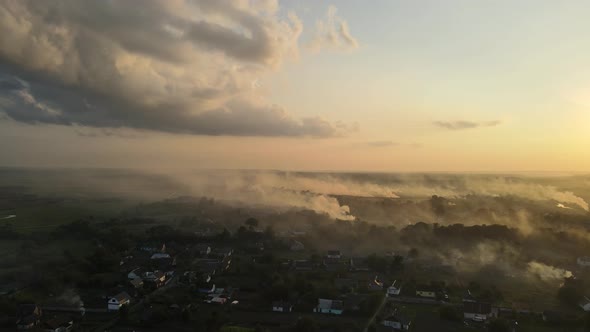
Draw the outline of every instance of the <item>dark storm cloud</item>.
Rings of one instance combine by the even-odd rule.
[[[456,130],[471,129],[481,127],[492,127],[500,125],[501,121],[476,122],[468,121],[436,121],[432,123],[438,127],[450,130]]]
[[[31,124],[45,123],[106,128],[130,128],[203,135],[270,136],[303,136],[328,137],[344,135],[354,128],[337,122],[333,123],[317,117],[296,119],[281,107],[253,97],[251,82],[278,65],[290,54],[297,52],[297,41],[302,29],[300,21],[292,14],[287,21],[279,18],[273,1],[257,2],[257,6],[247,6],[235,1],[154,1],[77,1],[72,0],[48,1],[6,0],[0,4],[0,112],[14,120]]]

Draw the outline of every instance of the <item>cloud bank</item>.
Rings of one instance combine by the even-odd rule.
[[[458,130],[471,129],[481,127],[494,127],[500,125],[502,122],[498,120],[481,122],[465,121],[436,121],[432,123],[438,127],[450,130]]]
[[[263,100],[252,93],[252,82],[272,72],[285,61],[298,56],[298,41],[303,29],[302,23],[295,14],[279,15],[277,1],[189,1],[179,0],[167,1],[147,0],[140,3],[129,1],[28,1],[8,0],[0,3],[0,100],[0,112],[17,121],[32,124],[44,123],[109,128],[130,128],[204,135],[265,136],[302,136],[329,137],[346,135],[352,127],[318,117],[294,118],[282,107]],[[339,32],[342,37],[349,36],[345,24]]]

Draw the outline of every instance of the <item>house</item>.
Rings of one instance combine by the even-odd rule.
[[[423,287],[418,287],[416,290],[416,296],[426,298],[435,299],[436,297],[436,290],[430,287],[426,287],[422,286]]]
[[[127,276],[129,280],[137,279],[141,279],[142,275],[145,272],[140,268],[139,267],[130,271]]]
[[[137,278],[129,281],[130,285],[136,289],[140,289],[143,288],[144,283],[142,279],[141,278]]]
[[[341,256],[341,252],[338,250],[329,250],[327,253],[326,257],[330,259],[339,259],[343,256]]]
[[[58,316],[53,318],[46,321],[42,324],[43,330],[47,332],[68,332],[72,331],[73,327],[73,319],[69,316],[64,315],[62,316]]]
[[[339,300],[323,299],[318,299],[318,305],[314,308],[313,312],[320,313],[337,315],[341,315],[343,312],[343,301]]]
[[[151,257],[152,260],[159,259],[171,259],[170,253],[169,255],[168,253],[156,252],[158,253],[154,253]]]
[[[42,316],[42,309],[35,304],[22,304],[17,306],[17,317],[16,324],[18,330],[28,330],[33,328],[39,324]]]
[[[370,270],[368,264],[367,260],[364,258],[351,258],[350,261],[350,270],[359,272],[361,271],[365,271],[365,272]]]
[[[142,276],[145,285],[149,285],[152,288],[158,288],[162,286],[166,283],[166,274],[161,271],[157,270],[156,271],[150,272],[145,272]]]
[[[131,298],[129,294],[125,292],[122,292],[110,298],[109,297],[107,308],[110,311],[118,311],[122,306],[130,304]]]
[[[300,242],[295,240],[291,243],[290,248],[290,250],[293,251],[301,251],[305,250],[305,246]]]
[[[464,302],[464,319],[468,320],[467,319],[475,321],[480,322],[486,321],[494,316],[492,311],[492,307],[490,303],[474,302]]]
[[[387,296],[391,297],[399,295],[401,291],[401,287],[400,283],[395,280],[392,284],[392,285],[388,287],[387,292]]]
[[[386,317],[383,321],[381,325],[385,327],[384,332],[385,330],[394,331],[408,331],[412,322],[404,316],[396,312],[395,313]]]
[[[584,256],[582,257],[578,257],[577,260],[577,264],[582,267],[590,267],[590,256]]]
[[[589,312],[590,310],[590,299],[588,297],[584,296],[582,300],[579,304],[579,305],[585,312]]]
[[[379,280],[378,276],[376,276],[371,280],[369,281],[367,285],[367,289],[370,291],[382,291],[384,287],[384,283]]]
[[[293,306],[291,303],[282,301],[276,301],[272,303],[272,311],[275,312],[291,312],[293,308]]]

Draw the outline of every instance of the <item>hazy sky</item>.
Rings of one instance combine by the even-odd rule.
[[[0,166],[251,168],[313,170],[423,171],[590,171],[590,1],[471,1],[314,1],[211,1],[207,0],[91,1],[65,0],[53,1],[2,0],[0,4]]]

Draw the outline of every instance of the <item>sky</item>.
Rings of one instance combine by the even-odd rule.
[[[274,169],[291,170],[415,172],[439,171],[454,172],[590,171],[590,76],[589,1],[512,0],[399,1],[395,0],[355,1],[193,0],[97,1],[59,0],[54,1],[0,0],[0,166],[61,167]]]

